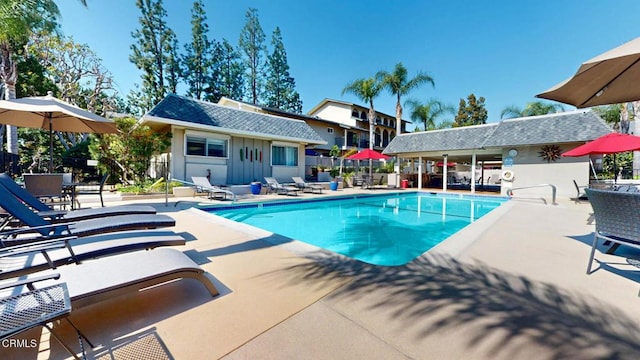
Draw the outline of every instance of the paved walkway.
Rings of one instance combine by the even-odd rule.
[[[89,358],[326,359],[637,359],[640,349],[640,272],[625,262],[625,256],[640,256],[622,248],[617,251],[620,256],[606,254],[603,246],[595,257],[604,264],[590,276],[585,273],[593,230],[588,203],[577,204],[561,200],[558,206],[547,206],[534,202],[512,201],[474,223],[422,257],[402,267],[372,266],[321,251],[308,251],[308,247],[189,208],[198,199],[188,198],[166,208],[162,199],[148,202],[177,220],[176,232],[183,232],[190,239],[182,249],[209,273],[223,295],[212,299],[198,281],[182,280],[131,296],[121,297],[77,311],[72,319],[99,346],[89,352]],[[41,340],[41,350],[0,351],[0,358],[61,358],[66,354],[54,340],[47,342],[47,334],[38,330],[24,334]],[[67,342],[74,343],[74,333],[62,323],[57,327]]]

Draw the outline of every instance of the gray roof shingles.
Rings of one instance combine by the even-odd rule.
[[[393,154],[451,150],[465,150],[525,145],[582,142],[592,140],[611,132],[612,130],[601,118],[591,111],[579,110],[575,111],[546,115],[506,120],[492,124],[415,133],[403,134],[394,138],[384,151],[385,154]]]
[[[223,106],[176,95],[170,94],[146,114],[150,116],[187,122],[238,131],[273,136],[279,138],[285,138],[305,140],[315,143],[326,143],[305,121],[289,119],[282,117],[228,108]]]

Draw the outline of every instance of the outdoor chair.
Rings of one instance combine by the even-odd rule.
[[[70,200],[63,191],[63,174],[24,174],[23,176],[25,189],[36,198],[46,200],[51,207],[56,206],[65,207],[71,204]]]
[[[322,191],[323,187],[318,185],[313,185],[306,182],[300,177],[292,177],[292,179],[297,187],[303,191],[304,192],[308,192],[312,193],[316,192],[320,194]]]
[[[5,279],[48,269],[53,269],[68,264],[78,264],[85,260],[127,252],[141,250],[147,250],[164,246],[177,246],[185,244],[185,238],[171,231],[159,230],[138,230],[95,235],[80,238],[70,237],[27,243],[0,248],[0,279]]]
[[[268,192],[273,192],[280,195],[288,195],[292,194],[297,196],[300,190],[298,187],[281,184],[273,177],[265,177],[265,180],[267,183]]]
[[[588,196],[586,195],[585,190],[588,187],[586,186],[579,186],[575,180],[573,180],[573,182],[577,192],[576,200],[588,200]]]
[[[198,193],[206,193],[208,198],[211,199],[226,200],[228,195],[232,196],[232,200],[235,200],[235,194],[232,192],[211,184],[208,178],[204,177],[198,177],[192,176],[191,178],[194,184]]]
[[[0,186],[3,186],[16,197],[37,212],[41,217],[50,219],[53,223],[62,221],[66,222],[75,221],[108,216],[121,215],[144,214],[156,214],[156,209],[150,206],[130,205],[112,206],[104,208],[94,209],[84,209],[71,211],[59,210],[53,210],[47,204],[42,202],[15,182],[12,178],[3,172],[0,176]]]
[[[104,207],[103,193],[105,184],[109,177],[109,173],[105,173],[98,184],[78,183],[73,183],[73,190],[72,188],[73,197],[72,201],[77,201],[76,195],[88,195],[95,194],[99,195],[100,199],[101,206]]]
[[[43,218],[33,211],[9,192],[4,186],[0,186],[0,206],[12,216],[27,226],[0,232],[0,242],[28,234],[38,233],[42,236],[52,237],[73,236],[86,236],[94,234],[126,230],[165,227],[175,226],[175,220],[167,215],[149,214],[121,215],[89,219],[80,221],[63,223],[54,223]]]
[[[219,292],[209,278],[205,275],[204,270],[183,253],[177,250],[168,248],[161,248],[148,251],[140,251],[107,257],[85,262],[79,265],[62,266],[55,270],[46,270],[26,276],[21,282],[12,289],[12,293],[27,293],[31,291],[40,291],[53,287],[66,287],[65,296],[71,304],[73,311],[95,303],[116,298],[121,295],[132,294],[142,291],[151,291],[159,285],[181,279],[191,278],[200,281],[212,296],[217,296]],[[52,277],[30,285],[30,289],[25,285],[47,276]],[[71,354],[73,350],[67,349]]]
[[[613,247],[609,250],[609,254],[616,249],[619,244],[629,246],[640,249],[640,211],[640,193],[634,193],[606,190],[599,190],[587,188],[585,191],[594,211],[595,223],[595,232],[587,269],[587,274],[590,274],[598,239],[603,239],[614,243]]]

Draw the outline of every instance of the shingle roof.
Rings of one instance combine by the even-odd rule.
[[[590,110],[579,110],[568,112],[539,116],[505,120],[495,124],[491,124],[432,131],[403,134],[394,138],[384,151],[385,154],[393,154],[453,150],[465,150],[525,145],[582,142],[592,140],[611,132],[611,128],[598,116]]]
[[[259,136],[305,140],[309,142],[322,144],[326,143],[305,121],[295,120],[273,115],[235,109],[207,102],[171,94],[166,97],[145,115],[143,119],[148,118],[149,116],[214,127],[229,130],[229,132],[253,133]]]

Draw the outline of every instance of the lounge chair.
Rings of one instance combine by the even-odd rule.
[[[78,263],[90,259],[138,250],[151,249],[164,246],[177,246],[185,244],[185,238],[171,231],[159,230],[137,230],[96,235],[79,238],[73,237],[45,240],[0,248],[0,280],[60,266],[72,263]]]
[[[640,193],[635,192],[633,193],[605,190],[600,190],[587,188],[585,190],[594,211],[595,223],[595,232],[591,251],[587,269],[587,274],[591,274],[591,268],[594,257],[598,239],[602,238],[606,241],[614,242],[614,247],[620,246],[618,244],[629,246],[640,249],[640,224],[638,220],[640,217]],[[616,249],[612,248],[609,252]]]
[[[300,189],[297,187],[280,184],[275,178],[271,177],[265,177],[267,184],[269,192],[274,192],[277,194],[288,195],[292,194],[297,196]]]
[[[77,265],[61,266],[54,270],[46,270],[22,277],[26,279],[58,273],[61,277],[57,280],[47,280],[40,283],[43,287],[66,282],[68,287],[70,299],[75,309],[114,297],[118,295],[146,288],[181,278],[193,278],[202,282],[212,296],[218,295],[218,291],[208,278],[204,274],[204,270],[200,267],[181,251],[170,248],[160,248],[148,251],[138,251],[100,258]]]
[[[203,192],[207,193],[209,199],[227,200],[227,195],[230,195],[233,200],[235,200],[235,194],[228,190],[223,189],[217,186],[212,185],[206,177],[199,177],[191,176],[192,180],[198,192]]]
[[[15,229],[7,230],[0,232],[0,241],[5,242],[20,235],[38,233],[43,236],[51,237],[72,236],[76,236],[81,237],[101,233],[126,230],[165,227],[175,226],[175,220],[167,215],[148,214],[122,215],[112,216],[65,223],[53,223],[43,218],[31,210],[31,209],[8,192],[4,187],[0,186],[0,205],[7,212],[26,226]],[[18,238],[22,241],[38,240],[38,238],[32,239],[24,239]],[[5,194],[1,193],[3,189]]]
[[[573,180],[573,182],[577,192],[576,200],[588,200],[588,196],[586,195],[585,190],[588,187],[586,186],[579,186],[575,180]]]
[[[304,192],[308,192],[312,193],[316,192],[318,193],[322,193],[322,191],[323,187],[321,186],[310,184],[306,182],[300,177],[292,177],[292,179],[298,188],[300,189]]]
[[[70,302],[74,311],[85,306],[126,294],[133,293],[165,283],[180,279],[189,278],[199,280],[206,288],[213,297],[219,294],[216,288],[201,268],[183,253],[177,250],[168,248],[162,248],[149,251],[141,251],[101,258],[78,265],[63,266],[55,270],[47,270],[26,276],[15,286],[10,291],[11,295],[36,291],[41,291],[48,288],[66,287],[65,291],[61,293],[65,300]],[[8,310],[15,312],[15,307]]]
[[[82,220],[107,216],[139,214],[156,214],[156,209],[150,206],[125,205],[94,209],[85,209],[70,211],[58,210],[54,210],[17,184],[7,174],[3,173],[0,176],[0,187],[3,186],[16,197],[35,210],[41,217],[48,218],[53,222],[57,222],[62,221],[66,222]],[[0,196],[5,196],[5,194],[0,188]]]

